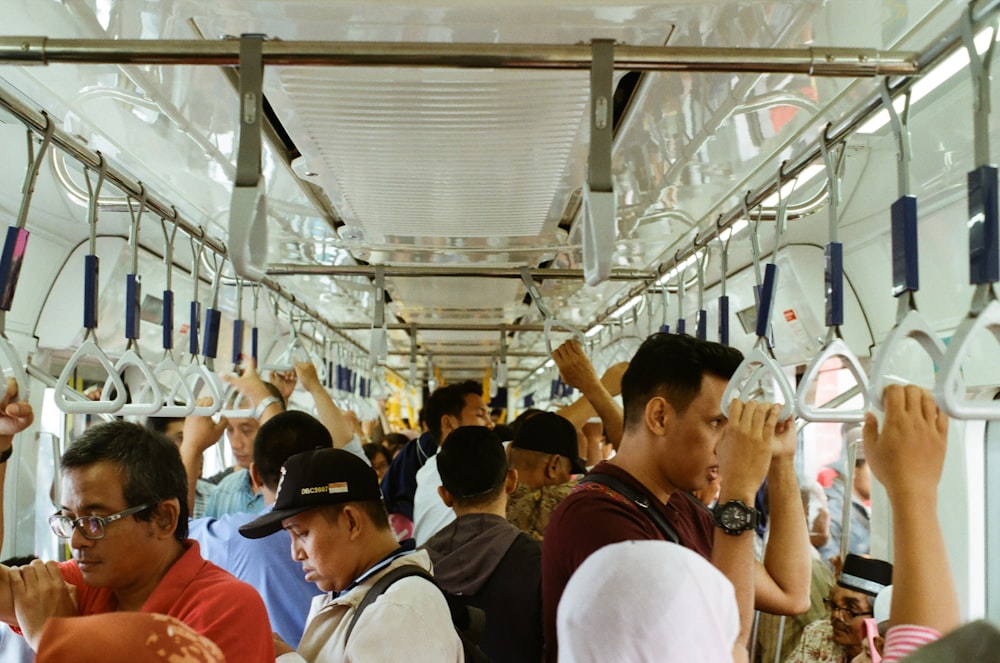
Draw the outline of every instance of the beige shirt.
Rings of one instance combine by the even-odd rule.
[[[284,654],[276,659],[280,663],[399,663],[465,663],[462,646],[454,628],[446,601],[438,588],[420,577],[410,577],[399,580],[365,609],[347,641],[347,629],[357,607],[377,580],[391,569],[410,563],[431,571],[430,559],[425,551],[418,551],[396,559],[388,566],[342,596],[334,598],[330,592],[314,599],[297,653]]]

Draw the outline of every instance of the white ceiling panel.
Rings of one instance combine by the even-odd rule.
[[[360,229],[369,241],[379,241],[386,236],[453,237],[537,236],[543,234],[574,147],[582,139],[580,129],[589,97],[587,72],[568,75],[564,72],[523,72],[504,70],[447,70],[346,68],[334,69],[283,68],[274,71],[284,96],[270,101],[305,158],[304,167],[334,200],[345,223]]]

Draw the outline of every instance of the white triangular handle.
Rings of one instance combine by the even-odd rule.
[[[256,412],[255,407],[239,407],[241,399],[247,403],[251,403],[249,399],[244,397],[238,389],[233,384],[227,384],[227,388],[223,397],[224,405],[219,414],[228,418],[255,418]]]
[[[770,384],[776,384],[784,400],[779,416],[779,421],[784,421],[795,414],[795,395],[789,382],[781,368],[773,358],[759,347],[754,347],[737,368],[723,393],[721,405],[723,414],[728,417],[730,404],[733,399],[738,399],[743,401],[752,400],[754,392],[762,389],[771,389]]]
[[[951,339],[939,370],[935,384],[935,397],[940,407],[949,415],[959,419],[1000,420],[1000,402],[993,400],[970,400],[966,398],[965,389],[962,379],[961,367],[968,354],[973,339],[980,331],[987,330],[993,334],[994,338],[1000,341],[1000,302],[992,300],[983,311],[974,317],[967,317],[960,325]]]
[[[827,344],[808,366],[800,382],[796,397],[798,415],[803,419],[812,422],[837,422],[841,423],[862,422],[866,411],[870,406],[870,398],[868,379],[857,357],[845,342],[840,338],[835,338]],[[848,369],[854,377],[861,390],[864,402],[861,409],[849,409],[814,407],[809,401],[809,392],[815,383],[824,364],[832,357],[840,357],[844,362],[844,367]]]
[[[87,340],[76,350],[64,367],[57,381],[54,393],[55,403],[60,410],[68,414],[109,414],[117,412],[125,403],[127,395],[125,384],[109,358],[93,340]],[[116,397],[109,401],[92,401],[68,386],[69,381],[74,375],[80,362],[85,358],[92,358],[98,361],[105,371],[115,389]],[[70,398],[70,391],[78,395],[84,400],[78,400]]]
[[[155,368],[153,372],[159,382],[161,376],[173,376],[173,386],[164,397],[164,403],[158,412],[158,416],[165,417],[185,417],[193,414],[196,399],[182,371],[171,356],[167,354]],[[178,400],[185,404],[177,405]]]
[[[209,368],[196,361],[186,368],[183,374],[192,394],[195,394],[195,401],[203,386],[208,389],[209,395],[212,399],[212,404],[205,406],[194,406],[192,416],[213,416],[223,408],[223,391],[220,380]]]
[[[161,388],[152,369],[134,349],[127,349],[116,363],[113,375],[125,375],[124,381],[127,385],[132,398],[132,402],[123,404],[115,414],[123,415],[146,416],[157,414],[163,405],[163,396]],[[109,376],[102,390],[102,400],[107,400],[114,385]]]
[[[0,334],[0,369],[5,380],[12,377],[17,385],[17,401],[29,401],[29,391],[30,383],[25,368],[25,363],[21,359],[17,351],[6,337]]]
[[[908,338],[916,340],[937,367],[941,367],[945,353],[945,348],[943,343],[919,312],[914,309],[908,312],[889,333],[878,349],[874,357],[870,374],[869,399],[869,408],[881,421],[883,392],[887,382],[892,382],[887,369],[889,359],[895,352],[898,345]]]

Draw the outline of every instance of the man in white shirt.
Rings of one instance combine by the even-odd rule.
[[[351,630],[351,623],[357,608],[374,584],[392,569],[411,564],[430,571],[430,559],[425,551],[415,552],[412,539],[400,544],[395,540],[381,496],[377,476],[368,463],[346,450],[325,448],[292,456],[283,464],[273,511],[239,528],[242,535],[252,539],[271,535],[284,528],[291,536],[291,556],[302,564],[305,577],[325,593],[315,598],[297,652],[277,637],[274,644],[280,663],[303,661],[310,663],[351,661],[369,663],[464,663],[464,654],[443,595],[435,585],[421,577],[405,577],[392,584],[367,607]]]
[[[438,388],[430,397],[425,405],[425,417],[430,433],[440,447],[451,432],[462,426],[482,426],[492,429],[493,425],[488,407],[482,396],[482,385],[474,380]],[[442,503],[437,490],[442,484],[435,456],[431,456],[417,472],[417,485],[414,500],[414,538],[418,546],[422,545],[442,528],[455,520],[454,511]]]

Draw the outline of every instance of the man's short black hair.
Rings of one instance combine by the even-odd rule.
[[[703,375],[707,373],[728,380],[735,372],[743,358],[739,350],[713,342],[701,340],[691,336],[665,333],[655,333],[645,340],[632,359],[622,378],[622,392],[625,428],[629,428],[639,424],[643,419],[646,405],[651,398],[662,395],[678,414],[683,414],[700,391]]]
[[[325,426],[314,417],[304,412],[291,410],[277,414],[259,427],[254,440],[254,463],[264,485],[273,491],[277,489],[282,465],[291,456],[318,448],[329,448],[333,446],[331,435]]]
[[[113,421],[91,427],[72,443],[61,459],[60,467],[63,472],[84,467],[107,460],[117,466],[122,474],[122,490],[128,508],[152,503],[153,507],[133,515],[137,519],[151,522],[157,505],[166,500],[176,498],[179,503],[178,523],[173,536],[183,542],[188,534],[187,476],[176,444],[162,435],[151,431],[142,425],[121,421]]]
[[[441,387],[433,392],[425,405],[424,414],[429,431],[433,439],[440,445],[442,435],[441,420],[443,416],[448,415],[460,418],[465,405],[465,398],[469,395],[483,395],[482,383],[470,380]]]
[[[461,426],[451,433],[437,453],[437,464],[443,486],[452,496],[456,504],[462,506],[491,502],[496,499],[503,487],[508,471],[507,457],[500,439],[488,428],[481,426]]]
[[[150,430],[162,434],[166,434],[167,427],[171,424],[177,422],[184,422],[185,418],[183,417],[172,417],[150,416],[145,420],[145,426]]]

